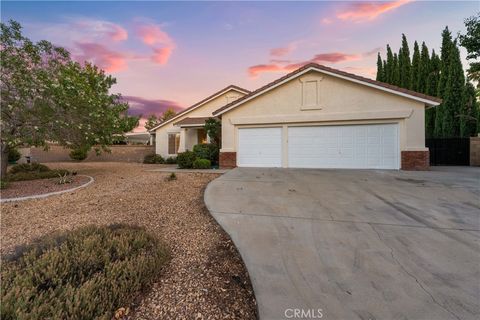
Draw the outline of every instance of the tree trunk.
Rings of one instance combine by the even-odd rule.
[[[1,146],[1,159],[0,176],[1,180],[4,180],[6,177],[8,161],[8,147],[7,145],[2,143]]]

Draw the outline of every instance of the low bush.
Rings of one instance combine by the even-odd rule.
[[[69,153],[69,157],[73,160],[80,161],[84,160],[87,158],[89,149],[85,147],[81,147],[74,149]]]
[[[211,161],[207,159],[201,159],[197,158],[193,163],[193,168],[196,169],[210,169],[211,167]]]
[[[211,144],[198,144],[193,147],[193,151],[196,155],[197,158],[204,159],[208,159],[213,165],[218,164],[219,156],[219,149],[217,145],[213,144],[209,143]]]
[[[5,180],[0,180],[0,189],[6,189],[8,186],[8,182]]]
[[[105,227],[86,227],[55,236],[41,239],[34,245],[17,250],[16,254],[6,258],[2,263],[1,275],[2,281],[0,317],[5,320],[12,319],[112,319],[115,311],[122,307],[129,307],[143,290],[149,287],[156,278],[161,268],[168,261],[168,253],[163,244],[154,237],[141,228],[123,225],[116,225]]]
[[[8,162],[11,163],[16,163],[21,157],[21,153],[16,149],[10,149],[8,152]]]
[[[165,161],[162,156],[158,155],[154,153],[150,154],[149,154],[144,157],[143,163],[148,164],[163,164]]]
[[[177,159],[177,163],[179,168],[182,169],[189,169],[193,168],[193,162],[195,161],[196,157],[195,153],[191,151],[186,151],[182,153],[180,153],[178,154]]]
[[[51,170],[43,172],[20,172],[12,174],[11,173],[7,174],[6,180],[10,182],[21,181],[33,180],[42,179],[57,178],[60,176],[64,176],[65,174],[69,175],[69,171],[64,169],[54,169],[56,170]]]
[[[12,166],[10,170],[9,171],[10,174],[22,173],[39,172],[46,172],[51,170],[50,168],[44,165],[37,163],[25,163],[23,164],[19,164]]]
[[[172,181],[177,180],[177,177],[175,173],[173,172],[167,177],[167,181]]]
[[[177,158],[175,157],[169,157],[165,159],[165,163],[168,164],[177,164]]]

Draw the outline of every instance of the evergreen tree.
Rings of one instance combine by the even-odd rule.
[[[440,66],[441,62],[439,57],[433,49],[429,65],[428,72],[426,87],[425,93],[432,96],[436,96],[438,91],[438,82],[440,70]],[[426,120],[426,137],[431,138],[435,137],[434,133],[436,114],[438,107],[431,107],[426,110],[425,118]]]
[[[376,80],[379,81],[384,81],[384,75],[382,59],[381,58],[380,53],[378,53],[377,58],[377,71]]]
[[[455,42],[454,44],[453,42],[451,50],[449,53],[449,68],[448,77],[445,88],[442,106],[443,106],[442,115],[442,121],[441,126],[442,130],[441,135],[444,137],[458,137],[460,134],[460,119],[463,118],[463,111],[462,102],[465,102],[464,97],[465,77],[460,58],[459,50]]]
[[[443,99],[445,98],[445,92],[447,84],[449,78],[450,66],[450,57],[453,45],[451,33],[447,26],[442,33],[442,43],[440,61],[441,61],[440,68],[440,74],[437,92],[437,96]],[[445,132],[444,131],[445,126],[441,123],[444,121],[445,117],[444,118],[445,100],[442,104],[436,107],[435,124],[434,133],[434,137],[443,137]]]
[[[399,60],[397,55],[396,52],[393,56],[393,60],[392,69],[393,70],[392,75],[391,84],[398,86],[400,85],[400,75],[399,64]]]
[[[386,60],[383,60],[383,82],[387,82],[388,84],[387,77],[387,64]]]
[[[410,79],[410,73],[411,75],[410,68],[411,70],[410,53],[408,43],[405,34],[402,34],[402,44],[401,48],[399,52],[398,59],[399,74],[398,85],[403,88],[409,88],[410,84],[411,84]]]
[[[410,89],[419,92],[423,92],[423,88],[420,88],[419,78],[420,74],[420,54],[419,47],[417,41],[415,41],[414,44],[414,49],[411,68],[410,71],[411,72],[410,77],[410,83],[408,87]]]
[[[464,99],[462,116],[460,120],[460,137],[468,137],[475,136],[478,131],[477,130],[478,124],[477,124],[480,111],[476,96],[475,88],[472,83],[468,82],[465,87],[464,95]]]
[[[427,81],[430,69],[430,59],[428,49],[425,43],[423,41],[419,61],[418,74],[415,87],[417,92],[426,93],[427,91]],[[413,68],[413,60],[415,60],[415,53],[412,62],[412,70]],[[412,82],[413,84],[413,79]]]
[[[392,84],[393,83],[394,73],[395,72],[394,67],[394,57],[391,49],[389,45],[387,43],[387,56],[385,72],[386,76],[385,82]]]

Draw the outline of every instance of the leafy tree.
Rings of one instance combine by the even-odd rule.
[[[403,88],[409,88],[410,84],[411,84],[410,79],[410,71],[411,67],[410,56],[410,52],[407,40],[405,34],[402,34],[402,45],[399,51],[398,60],[398,69],[399,67],[398,76],[398,81],[397,85]]]
[[[480,58],[480,11],[475,15],[470,17],[465,20],[465,24],[467,31],[465,35],[459,35],[459,39],[460,43],[467,51],[467,60],[476,60]],[[470,63],[470,67],[467,71],[468,73],[469,79],[477,82],[477,88],[480,88],[480,62],[472,61]]]
[[[161,119],[163,123],[164,122],[167,121],[175,117],[176,113],[173,108],[167,108],[169,109],[165,110],[163,114]]]
[[[395,53],[393,56],[393,60],[392,69],[393,71],[392,76],[391,83],[398,86],[400,85],[400,72],[398,55]]]
[[[384,76],[383,63],[381,58],[380,53],[378,53],[377,58],[377,69],[376,80],[378,81],[382,81],[383,83],[385,77]]]
[[[222,145],[221,144],[221,123],[218,119],[214,118],[210,118],[205,121],[205,130],[210,139],[211,143],[215,144],[218,146]]]
[[[158,118],[153,114],[148,117],[146,122],[144,126],[146,128],[144,129],[150,130],[157,126],[160,122]]]
[[[464,100],[462,114],[460,121],[460,137],[468,137],[473,136],[477,133],[478,121],[480,113],[479,106],[476,95],[476,90],[472,83],[468,82],[466,85],[464,95]]]
[[[415,91],[420,92],[424,91],[420,87],[419,79],[420,73],[420,66],[421,60],[419,48],[417,41],[415,41],[414,44],[414,49],[413,54],[412,63],[410,71],[410,82],[408,88]]]
[[[439,56],[435,52],[435,50],[432,50],[428,73],[425,93],[432,96],[436,96],[438,91],[438,82],[441,62]],[[426,117],[426,135],[429,139],[434,137],[434,133],[436,114],[438,107],[426,109],[425,119]]]
[[[47,141],[54,141],[69,148],[75,149],[81,146],[90,148],[95,145],[106,151],[113,138],[113,135],[129,131],[139,122],[137,118],[127,116],[128,104],[121,102],[119,95],[109,94],[109,90],[116,80],[97,68],[87,63],[84,67],[72,61],[69,54],[65,49],[57,47],[46,41],[34,43],[22,35],[20,24],[11,20],[8,24],[0,23],[0,55],[2,66],[0,77],[1,115],[1,178],[5,177],[9,149],[21,146],[47,146]]]

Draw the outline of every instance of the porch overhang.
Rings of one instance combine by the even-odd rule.
[[[202,127],[206,126],[205,125],[205,121],[214,117],[187,117],[173,124],[176,126],[183,128]]]

